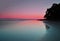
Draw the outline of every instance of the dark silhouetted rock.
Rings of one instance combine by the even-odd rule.
[[[58,4],[54,3],[51,8],[48,8],[46,12],[46,15],[44,17],[49,20],[60,20],[60,3]]]

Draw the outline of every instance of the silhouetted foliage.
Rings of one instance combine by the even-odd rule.
[[[48,8],[46,12],[46,15],[44,17],[47,19],[53,20],[60,19],[60,3],[58,4],[54,3],[51,8]]]

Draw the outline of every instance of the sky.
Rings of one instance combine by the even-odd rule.
[[[60,0],[0,0],[0,18],[15,18],[28,19],[42,19],[44,16],[47,9],[48,8],[50,8],[51,7],[53,3],[59,3],[60,1]]]

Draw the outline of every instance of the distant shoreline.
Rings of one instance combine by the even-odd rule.
[[[45,19],[0,19],[0,21],[18,21],[29,20],[36,20],[40,21],[47,20]]]

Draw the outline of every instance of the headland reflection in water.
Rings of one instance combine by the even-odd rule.
[[[56,28],[58,26],[56,25],[51,25],[56,23],[54,22],[55,23],[48,21],[41,21],[31,20],[28,20],[24,21],[0,21],[1,22],[0,25],[1,23],[0,28],[0,40],[2,41],[9,40],[7,41],[11,40],[15,41],[13,40],[18,41],[16,40],[23,41],[52,41],[56,40],[59,41],[60,37],[60,31],[59,33],[60,29]],[[55,26],[55,27],[54,28],[54,26]]]

